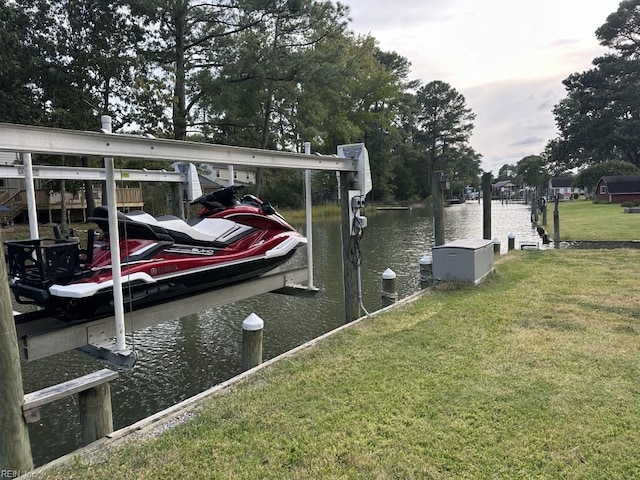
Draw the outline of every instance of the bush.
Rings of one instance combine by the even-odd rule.
[[[621,207],[625,207],[626,208],[640,206],[640,200],[629,200],[631,201],[626,201],[621,204]]]

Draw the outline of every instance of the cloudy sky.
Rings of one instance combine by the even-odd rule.
[[[435,80],[445,81],[465,96],[467,104],[477,116],[471,144],[483,157],[483,170],[497,173],[502,164],[516,164],[523,156],[540,154],[548,141],[558,135],[551,108],[566,95],[561,81],[573,73],[589,69],[593,59],[606,51],[597,42],[595,32],[618,7],[620,0],[395,0],[340,0],[351,8],[351,28],[355,33],[370,34],[378,40],[382,51],[394,51],[408,59],[412,65],[411,79],[420,79],[423,84]]]

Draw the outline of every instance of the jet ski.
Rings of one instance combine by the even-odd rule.
[[[187,223],[176,216],[166,215],[155,217],[142,211],[118,212],[122,286],[125,308],[129,310],[258,277],[286,262],[306,240],[271,205],[252,195],[246,195],[237,200],[241,187],[231,186],[200,197],[192,202],[202,207],[195,218]],[[113,311],[113,283],[107,207],[96,208],[89,220],[97,224],[99,231],[90,230],[86,248],[82,248],[77,240],[57,238],[6,242],[10,284],[17,302],[35,304],[58,318],[71,320],[88,319],[106,315]]]

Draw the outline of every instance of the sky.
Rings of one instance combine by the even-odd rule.
[[[595,32],[618,7],[618,0],[340,0],[350,7],[351,30],[358,34],[369,34],[378,40],[380,50],[397,52],[412,63],[410,79],[418,79],[424,84],[434,80],[447,82],[465,97],[467,106],[476,114],[470,145],[482,156],[482,169],[496,174],[503,164],[515,164],[526,155],[538,155],[543,152],[547,142],[558,135],[552,109],[566,94],[562,81],[571,74],[590,70],[592,60],[607,51],[597,41]]]

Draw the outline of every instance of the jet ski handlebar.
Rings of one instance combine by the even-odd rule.
[[[199,197],[190,202],[191,205],[200,204],[206,207],[218,206],[229,207],[236,205],[236,194],[242,190],[245,187],[241,185],[238,186],[232,185]]]

